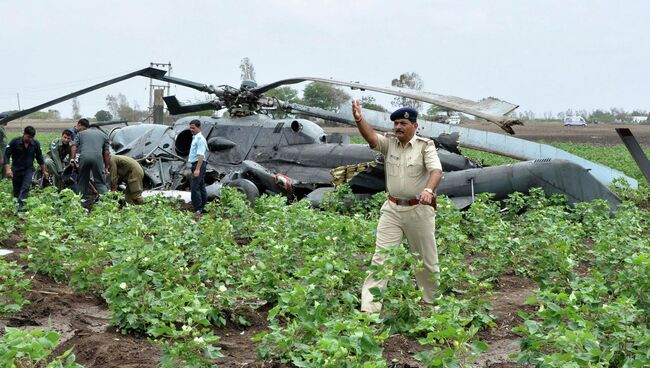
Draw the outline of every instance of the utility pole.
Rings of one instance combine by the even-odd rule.
[[[166,92],[166,96],[170,94],[170,83],[162,84],[155,84],[154,80],[150,78],[150,85],[149,108],[150,116],[153,116],[153,124],[162,124],[164,115],[163,92]],[[171,62],[165,63],[150,62],[150,67],[160,67],[166,69],[167,71],[166,75],[171,75],[172,69]]]
[[[18,111],[22,110],[21,109],[20,104],[20,99],[19,94],[17,91],[17,95]]]

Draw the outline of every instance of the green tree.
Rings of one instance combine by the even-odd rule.
[[[126,97],[122,94],[118,94],[117,96],[111,95],[107,95],[106,100],[107,106],[112,116],[121,119],[129,121],[140,121],[148,116],[148,111],[144,110],[140,110],[138,104],[134,102],[134,106],[132,108]]]
[[[273,97],[285,102],[297,103],[301,103],[297,90],[287,86],[272,89],[264,94],[268,97]],[[278,109],[276,110],[269,110],[269,112],[274,118],[279,119],[284,119],[289,115],[284,111]]]
[[[270,97],[274,97],[281,101],[290,102],[295,102],[295,103],[299,102],[298,93],[296,89],[286,86],[282,87],[275,88],[265,93],[266,96]]]
[[[362,108],[366,109],[383,112],[387,112],[388,110],[379,104],[376,103],[376,99],[374,97],[370,96],[363,96],[361,100]]]
[[[35,119],[60,119],[60,112],[54,109],[50,109],[46,111],[38,111],[31,114],[30,113],[30,118]]]
[[[421,78],[417,73],[413,72],[402,73],[398,78],[391,80],[391,85],[397,87],[410,89],[419,91],[423,89],[423,82]],[[392,101],[392,105],[396,107],[410,107],[415,109],[419,111],[422,106],[422,102],[404,97],[400,97],[398,96]]]
[[[305,88],[303,92],[303,102],[307,105],[329,110],[334,110],[351,98],[348,94],[341,90],[326,83],[318,82],[310,82]]]
[[[255,80],[255,72],[254,67],[249,58],[248,57],[244,57],[241,61],[240,65],[241,75],[241,79],[244,80]]]
[[[109,110],[112,115],[113,116],[118,117],[120,106],[119,107],[118,97],[120,96],[124,97],[121,95],[117,96],[111,95],[107,95],[106,98],[106,103]]]
[[[432,105],[427,109],[426,114],[429,116],[436,116],[440,113],[446,113],[448,114],[452,111],[450,110],[440,106],[434,105]]]
[[[74,120],[77,120],[81,118],[82,117],[80,113],[80,105],[78,100],[76,97],[72,99],[72,116]]]
[[[103,110],[99,110],[95,115],[96,120],[99,122],[112,120],[113,116],[112,115],[109,111]]]

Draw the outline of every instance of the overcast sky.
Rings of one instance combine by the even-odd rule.
[[[98,82],[148,66],[150,62],[171,62],[174,76],[208,84],[239,86],[241,58],[250,57],[260,84],[295,76],[311,76],[355,81],[378,86],[389,86],[391,80],[405,72],[416,72],[422,77],[426,91],[477,100],[483,97],[494,96],[520,105],[519,111],[532,110],[539,116],[548,111],[607,109],[611,107],[650,110],[650,1],[560,0],[556,1],[490,0],[408,1],[333,0],[285,1],[277,0],[217,1],[120,0],[114,1],[70,0],[0,0],[0,54],[2,69],[0,81],[0,111],[18,109],[18,93],[21,109],[27,108]],[[149,104],[149,79],[138,78],[79,97],[81,114],[92,117],[98,109],[106,109],[105,95],[121,93],[144,108]],[[183,100],[204,99],[205,95],[183,87],[174,87],[171,92]],[[53,106],[65,116],[71,116],[70,102]]]

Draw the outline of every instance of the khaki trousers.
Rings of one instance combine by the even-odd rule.
[[[144,204],[144,201],[142,197],[143,187],[143,176],[135,175],[131,175],[136,177],[130,177],[127,182],[127,186],[125,192],[125,198],[127,203],[139,205]]]
[[[399,246],[405,236],[408,242],[410,252],[419,259],[423,261],[424,269],[415,272],[417,284],[423,293],[423,300],[427,303],[433,303],[434,299],[433,292],[437,288],[439,274],[438,257],[434,231],[435,227],[435,210],[429,205],[399,206],[387,200],[381,208],[381,214],[377,228],[376,248],[371,264],[381,266],[385,263],[385,255],[379,252],[383,249],[388,249]],[[373,302],[373,296],[369,290],[376,287],[382,289],[386,287],[388,280],[375,280],[370,273],[362,286],[361,305],[361,311],[373,313],[381,311],[382,306],[380,302]]]

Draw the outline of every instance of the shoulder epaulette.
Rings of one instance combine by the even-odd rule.
[[[424,142],[428,144],[432,144],[434,143],[432,139],[419,136],[415,135],[416,139]]]

